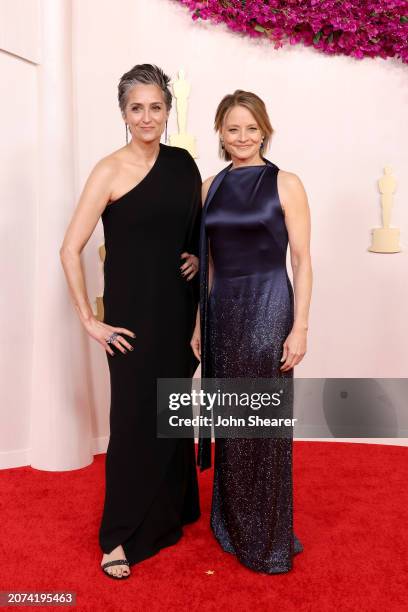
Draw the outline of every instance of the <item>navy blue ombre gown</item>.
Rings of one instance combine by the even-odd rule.
[[[233,168],[231,164],[214,178],[204,205],[201,232],[201,290],[202,376],[210,378],[274,378],[283,376],[293,378],[293,370],[283,374],[280,370],[283,344],[293,325],[294,309],[293,289],[286,269],[288,236],[277,188],[278,166],[265,159],[265,164]],[[217,539],[225,551],[235,554],[244,565],[258,572],[270,574],[287,572],[292,569],[292,557],[304,548],[293,532],[292,437],[286,438],[243,439],[237,438],[216,439],[211,527]],[[199,460],[202,470],[211,464],[209,439],[200,439]],[[214,271],[212,287],[208,297],[208,255],[210,250],[213,261]]]

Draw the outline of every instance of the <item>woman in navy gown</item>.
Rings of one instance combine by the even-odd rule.
[[[310,222],[307,198],[300,180],[295,174],[283,171],[262,156],[273,132],[263,101],[254,94],[239,90],[222,100],[216,112],[215,127],[220,137],[220,153],[231,164],[203,184],[203,211],[200,254],[201,284],[200,312],[192,340],[193,349],[202,362],[202,376],[221,378],[293,378],[293,368],[305,355],[312,276],[309,249]],[[284,438],[242,439],[236,438],[216,439],[211,528],[223,549],[236,555],[240,562],[253,570],[269,574],[288,572],[292,567],[293,556],[304,548],[293,532],[292,461],[292,436]],[[210,439],[200,439],[199,460],[202,470],[210,466]],[[295,296],[286,269],[286,256],[289,242],[295,289]]]

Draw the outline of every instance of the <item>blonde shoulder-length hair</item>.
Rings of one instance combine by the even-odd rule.
[[[262,152],[268,149],[272,135],[274,131],[271,124],[266,108],[265,104],[261,98],[254,93],[241,90],[237,90],[232,94],[226,95],[220,102],[216,111],[214,126],[215,131],[220,133],[224,120],[227,114],[233,107],[238,105],[246,108],[251,112],[264,135],[264,139],[262,148]],[[221,140],[219,143],[219,153],[220,157],[227,161],[231,160],[231,155],[222,147]]]

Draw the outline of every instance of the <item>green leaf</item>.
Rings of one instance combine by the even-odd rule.
[[[404,23],[408,22],[408,16],[401,16],[400,18],[400,22],[403,23]]]
[[[316,34],[313,39],[313,41],[315,44],[318,43],[322,35],[322,30],[319,30]]]
[[[266,29],[262,26],[258,24],[254,27],[254,30],[260,32],[264,32],[262,33],[266,32]]]
[[[334,34],[335,33],[331,32],[328,38],[328,42],[331,43],[333,40]]]

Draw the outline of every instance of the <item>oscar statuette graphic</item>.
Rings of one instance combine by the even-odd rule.
[[[369,251],[379,253],[396,253],[402,251],[399,242],[400,232],[399,228],[390,227],[392,205],[393,203],[393,194],[396,189],[396,181],[390,166],[386,165],[384,168],[384,173],[378,182],[379,190],[381,194],[382,220],[382,227],[372,229],[372,242]]]
[[[104,317],[104,312],[103,297],[101,296],[97,296],[95,301],[96,307],[96,311],[95,315],[98,321],[103,321]],[[105,258],[105,247],[103,243],[99,248],[98,251],[99,257],[103,265]]]
[[[184,148],[195,158],[197,159],[195,139],[192,135],[187,133],[187,116],[188,96],[189,98],[191,88],[189,83],[185,78],[185,74],[183,69],[180,69],[178,73],[178,79],[172,82],[173,93],[176,99],[178,133],[170,135],[169,140],[170,145]]]

